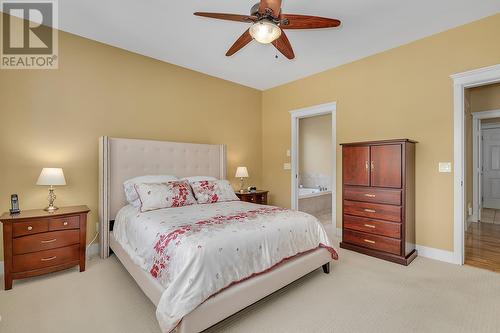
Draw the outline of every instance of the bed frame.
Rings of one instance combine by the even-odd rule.
[[[226,150],[224,145],[199,144],[101,137],[99,141],[99,209],[100,237],[100,254],[103,259],[110,256],[110,248],[150,300],[157,306],[164,288],[149,274],[133,263],[129,256],[115,239],[112,232],[112,224],[119,209],[127,204],[122,185],[125,180],[141,175],[152,174],[170,174],[180,177],[202,175],[216,177],[220,179],[226,179]],[[178,332],[186,333],[199,332],[206,329],[318,268],[322,266],[325,273],[329,273],[331,256],[326,249],[320,248],[306,254],[290,259],[268,272],[261,274],[232,286],[210,298],[184,317],[177,329]]]

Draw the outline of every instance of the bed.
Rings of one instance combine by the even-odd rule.
[[[113,252],[147,296],[157,307],[157,315],[162,331],[200,332],[285,286],[308,273],[321,267],[328,274],[331,260],[337,257],[322,227],[315,218],[307,214],[274,207],[240,202],[225,202],[164,209],[145,213],[138,213],[136,208],[127,205],[122,185],[125,180],[141,175],[154,174],[167,174],[183,177],[201,175],[224,179],[226,174],[226,154],[224,145],[182,143],[101,137],[99,147],[99,189],[100,256],[106,258]],[[151,252],[151,243],[157,249],[163,235],[177,235],[175,245],[185,250],[176,250],[177,256],[169,263],[171,272],[161,274],[152,269],[165,258],[165,254]],[[255,253],[260,249],[267,255],[258,257]],[[185,237],[184,232],[189,233],[189,237]]]

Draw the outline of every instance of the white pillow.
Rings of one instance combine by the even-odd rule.
[[[133,206],[137,208],[140,207],[140,202],[138,194],[134,186],[135,184],[146,183],[161,183],[165,182],[178,180],[178,178],[172,175],[143,175],[145,176],[140,176],[127,180],[123,183],[126,200]]]
[[[163,183],[141,183],[134,186],[138,194],[140,201],[140,211],[143,212],[164,208],[179,207],[196,204],[197,202],[193,196],[190,184],[184,180],[179,181],[174,181]]]
[[[235,201],[239,200],[230,184],[228,180],[224,180],[206,181],[207,180],[190,183],[197,201],[199,204],[208,203],[222,202],[227,201]]]
[[[190,183],[201,181],[214,181],[218,180],[217,178],[210,176],[192,176],[188,177],[185,177],[180,180],[186,180]]]

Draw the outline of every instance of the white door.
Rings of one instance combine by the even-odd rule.
[[[483,202],[482,207],[496,209],[500,209],[500,128],[482,129],[483,141],[482,158],[483,166],[482,182]]]

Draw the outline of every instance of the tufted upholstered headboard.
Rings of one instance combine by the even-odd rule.
[[[101,257],[106,258],[109,254],[109,222],[114,219],[118,210],[127,204],[123,189],[123,182],[128,179],[143,175],[149,175],[166,174],[181,177],[202,175],[211,176],[221,179],[226,179],[226,162],[225,145],[219,145],[184,143],[147,140],[101,137],[99,141],[99,212]]]

